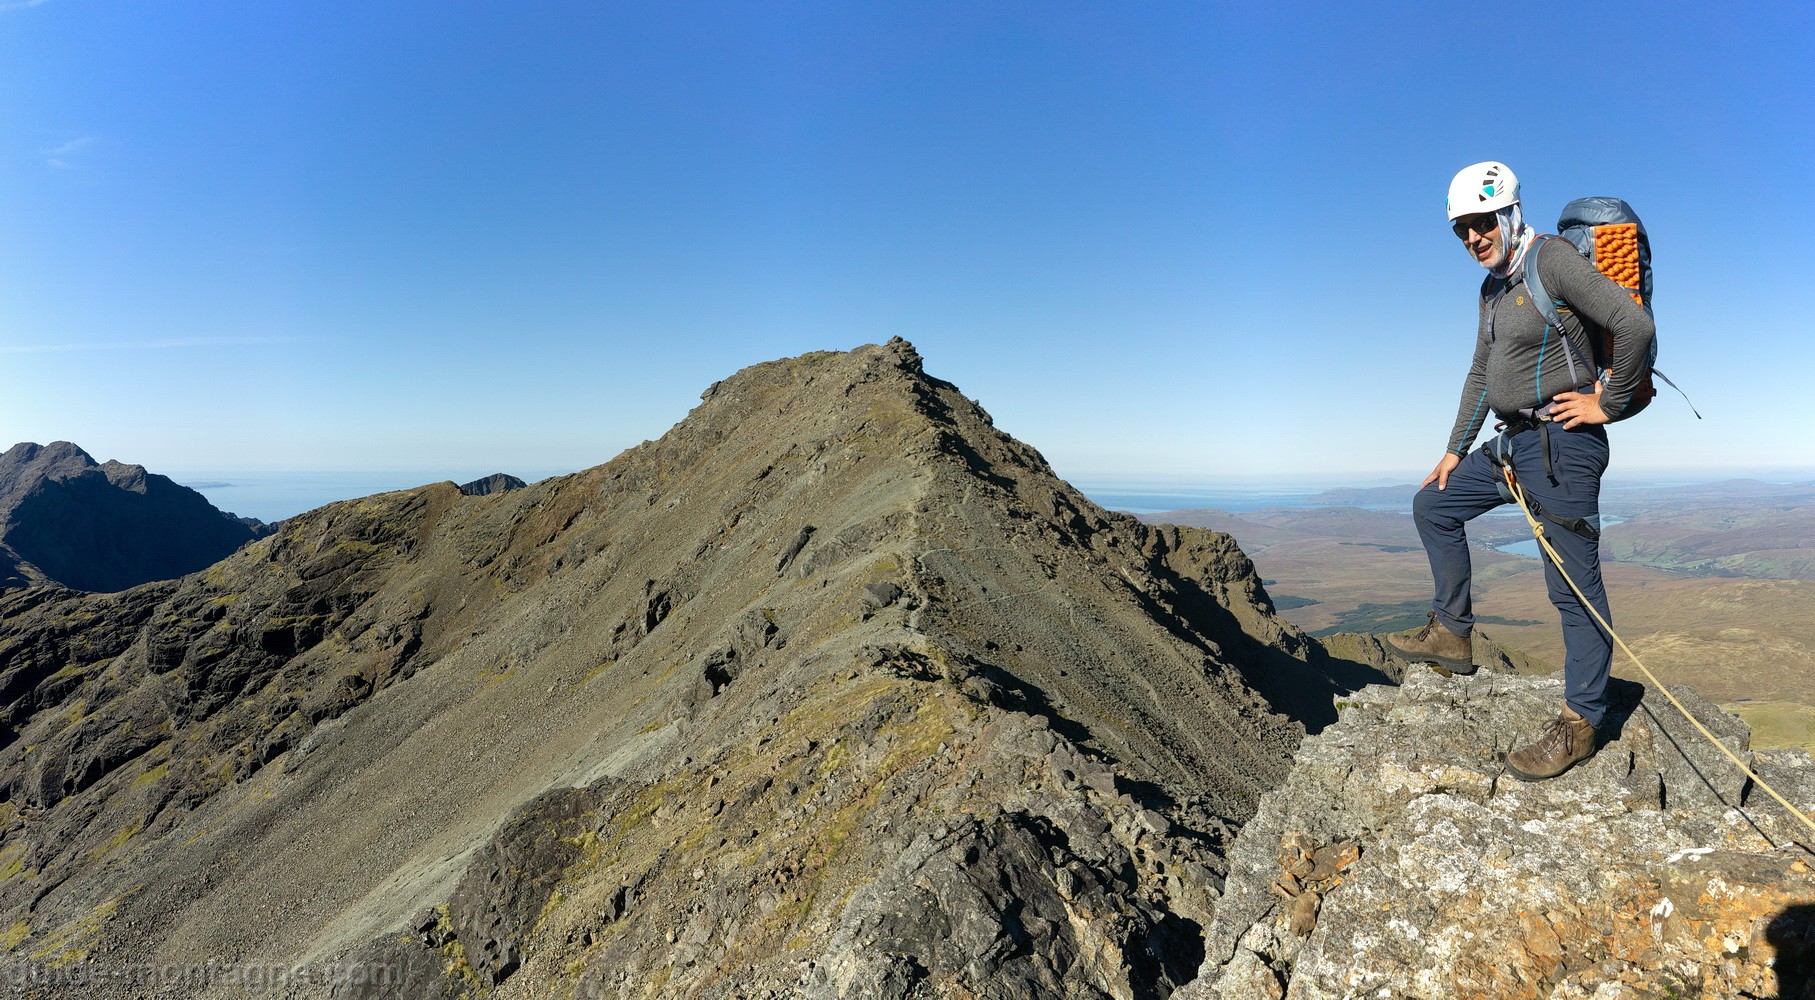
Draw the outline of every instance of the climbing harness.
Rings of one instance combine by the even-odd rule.
[[[1497,426],[1502,431],[1491,443],[1491,459],[1506,475],[1496,486],[1505,503],[1517,501],[1508,486],[1512,474],[1511,436],[1534,427],[1538,429],[1547,477],[1553,484],[1557,482],[1551,460],[1549,434],[1549,421],[1535,417],[1524,416]],[[1599,525],[1591,519],[1576,517],[1565,517],[1544,510],[1535,498],[1528,498],[1532,514],[1592,541],[1599,540]]]
[[[1815,821],[1798,809],[1750,768],[1686,709],[1683,705],[1624,642],[1595,608],[1563,567],[1563,559],[1552,546],[1546,535],[1535,500],[1528,500],[1509,462],[1502,465],[1505,492],[1519,505],[1537,541],[1587,611],[1641,670],[1645,676],[1695,727],[1706,738],[1719,749],[1758,787],[1764,790],[1793,816],[1811,830],[1815,832]]]

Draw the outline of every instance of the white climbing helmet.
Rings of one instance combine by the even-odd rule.
[[[1486,161],[1468,166],[1455,175],[1450,184],[1446,201],[1449,221],[1453,221],[1463,216],[1496,211],[1518,203],[1520,199],[1520,186],[1516,175],[1504,164],[1497,161]]]

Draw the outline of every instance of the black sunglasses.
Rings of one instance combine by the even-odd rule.
[[[1467,233],[1471,231],[1480,236],[1485,237],[1499,227],[1499,222],[1496,213],[1486,213],[1475,217],[1471,220],[1459,219],[1452,223],[1452,230],[1459,239],[1468,239]]]

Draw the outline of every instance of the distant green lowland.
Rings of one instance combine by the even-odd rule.
[[[1319,600],[1293,595],[1278,595],[1273,597],[1274,604],[1277,610],[1284,611],[1320,604]]]
[[[1430,604],[1426,601],[1407,601],[1387,604],[1363,603],[1357,609],[1339,615],[1334,625],[1310,633],[1316,638],[1343,632],[1382,633],[1399,631],[1419,626],[1427,620]],[[1477,623],[1492,625],[1527,626],[1541,624],[1535,620],[1511,619],[1489,615],[1476,615]],[[1278,605],[1283,611],[1286,605]]]
[[[1687,491],[1660,491],[1623,500],[1633,510],[1630,520],[1609,533],[1603,551],[1608,558],[1689,575],[1767,579],[1815,579],[1815,555],[1804,543],[1815,528],[1815,483],[1780,485],[1734,482]]]
[[[1815,754],[1815,707],[1787,701],[1745,701],[1722,706],[1727,710],[1736,713],[1753,729],[1751,745],[1756,749],[1783,747],[1799,748]]]
[[[1417,547],[1406,545],[1387,544],[1367,542],[1345,541],[1339,544],[1347,546],[1356,546],[1372,548],[1388,553],[1397,553],[1417,551]]]

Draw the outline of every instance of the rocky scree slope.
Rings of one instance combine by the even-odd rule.
[[[1319,1000],[1325,998],[1622,1000],[1815,996],[1815,871],[1809,833],[1712,746],[1657,692],[1616,680],[1611,739],[1595,757],[1552,781],[1528,784],[1504,775],[1499,755],[1530,738],[1561,701],[1561,680],[1488,671],[1449,679],[1416,669],[1400,687],[1370,686],[1343,699],[1340,721],[1303,742],[1288,781],[1268,795],[1229,853],[1230,874],[1207,933],[1204,975],[1173,995],[1180,1000]],[[1675,692],[1706,726],[1802,811],[1815,810],[1815,766],[1802,750],[1747,751],[1747,726],[1684,688]]]
[[[21,442],[0,455],[0,589],[46,584],[99,592],[118,591],[150,581],[175,578],[206,567],[268,531],[263,524],[218,511],[199,493],[139,467],[114,461],[99,463],[73,443],[58,441],[45,446]]]
[[[1277,617],[1249,562],[1225,534],[1145,524],[1094,507],[899,342],[759,364],[709,388],[697,409],[666,435],[585,472],[483,497],[445,483],[326,506],[198,574],[106,596],[35,587],[0,599],[0,788],[0,920],[13,960],[79,971],[143,963],[298,964],[325,979],[262,987],[268,996],[1163,997],[1196,974],[1230,835],[1283,777],[1305,725],[1277,709],[1322,706],[1375,671],[1335,661]],[[90,996],[243,996],[231,982],[170,988],[96,977]],[[390,974],[386,985],[361,984],[348,970]]]

